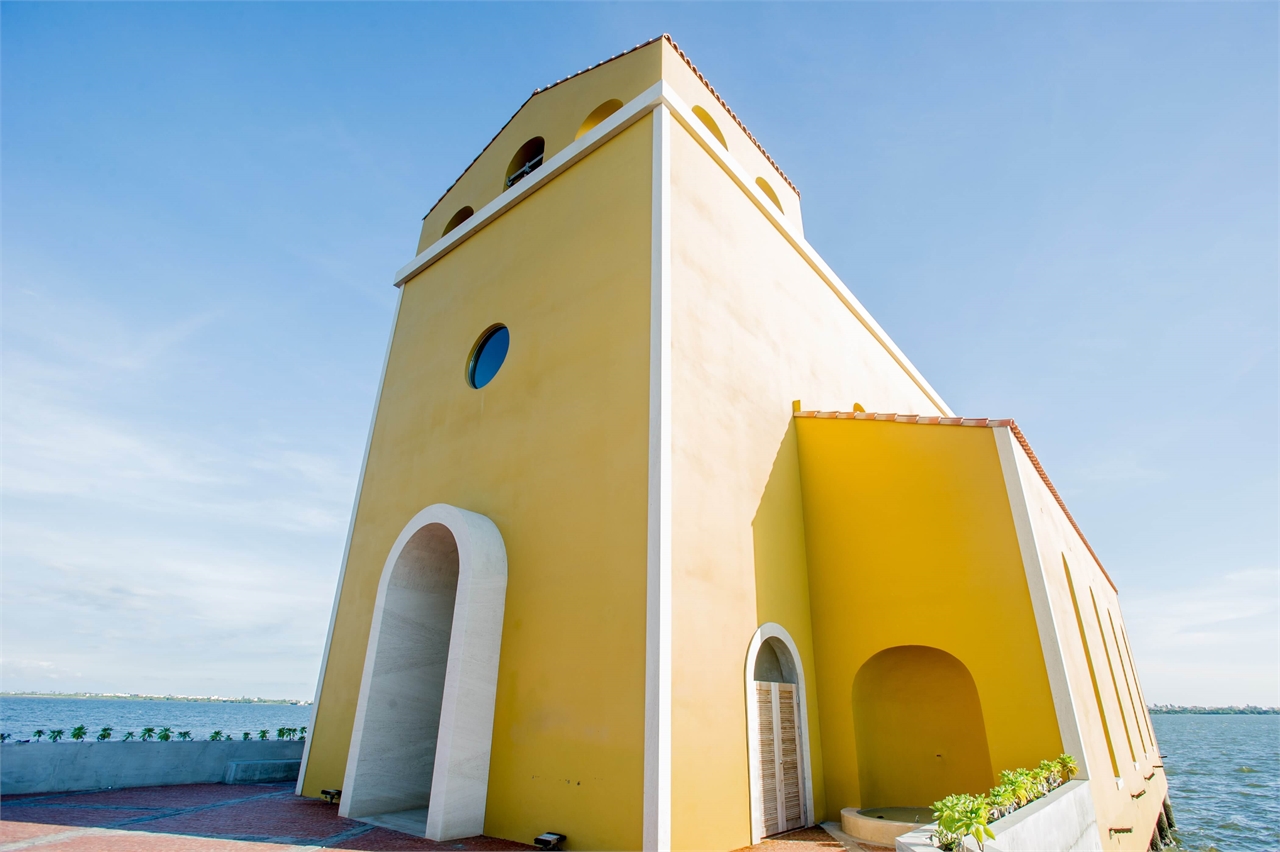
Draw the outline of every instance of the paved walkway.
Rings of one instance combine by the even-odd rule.
[[[209,784],[5,797],[0,802],[0,852],[31,849],[46,852],[278,852],[328,849],[377,851],[382,850],[529,850],[535,847],[483,836],[442,843],[419,839],[337,816],[337,805],[294,796],[292,784],[233,785]],[[755,852],[832,852],[845,848],[819,827],[791,832],[749,848]],[[867,852],[890,852],[876,847],[864,847]]]

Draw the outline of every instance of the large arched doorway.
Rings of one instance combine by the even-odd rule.
[[[884,649],[865,662],[854,679],[853,704],[862,808],[889,807],[926,807],[952,793],[983,793],[993,782],[989,751],[978,693],[968,669],[955,657],[934,647],[910,645]]]
[[[753,844],[765,837],[809,825],[813,820],[813,794],[803,668],[794,642],[784,628],[773,622],[758,628],[749,646],[746,665],[749,770]]]
[[[506,549],[496,526],[485,516],[438,503],[418,513],[402,531],[386,560],[375,604],[339,814],[439,841],[482,834],[483,828],[506,582]]]

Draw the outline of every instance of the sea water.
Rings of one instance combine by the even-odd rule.
[[[31,739],[35,730],[64,729],[66,741],[70,742],[70,732],[76,725],[85,725],[92,741],[105,726],[113,727],[112,740],[120,740],[128,730],[139,734],[143,727],[171,727],[173,732],[190,731],[193,739],[206,739],[216,729],[239,740],[247,730],[255,739],[260,730],[268,730],[270,738],[275,740],[278,728],[298,728],[311,725],[312,705],[268,704],[79,698],[57,698],[0,696],[0,730],[16,740]]]
[[[1218,715],[1160,715],[1151,716],[1165,768],[1181,848],[1194,852],[1273,852],[1280,849],[1280,716]]]

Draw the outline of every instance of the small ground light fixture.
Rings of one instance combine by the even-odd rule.
[[[565,835],[553,832],[547,832],[540,835],[534,839],[534,844],[541,849],[546,850],[562,850],[562,844],[568,839]]]

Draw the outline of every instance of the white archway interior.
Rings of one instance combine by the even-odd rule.
[[[806,826],[814,824],[814,805],[807,700],[803,667],[797,647],[786,629],[779,624],[770,622],[758,628],[749,645],[744,673],[748,726],[749,781],[751,800],[751,828],[752,844],[760,842],[764,835],[764,816],[760,745],[760,712],[756,698],[756,681],[763,679],[795,684],[798,695],[799,715],[797,730],[804,809],[803,821]]]
[[[401,531],[386,560],[377,593],[345,776],[340,814],[442,841],[483,834],[507,572],[505,546],[497,527],[487,517],[445,504],[435,504],[419,512]]]

